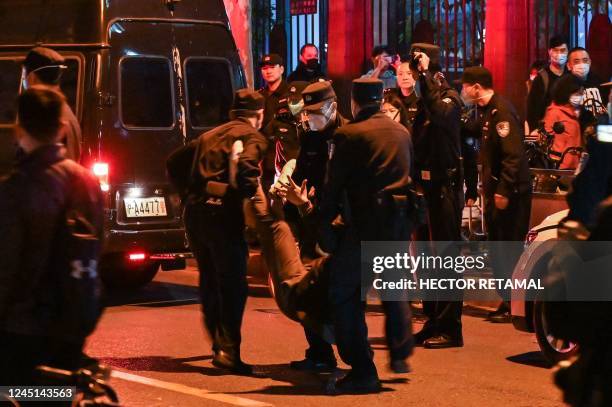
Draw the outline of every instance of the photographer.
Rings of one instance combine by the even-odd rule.
[[[399,55],[395,54],[387,45],[381,45],[373,48],[371,59],[374,68],[372,69],[362,76],[362,78],[369,78],[382,80],[383,82],[384,89],[395,88],[397,87],[397,79],[395,73],[400,63]]]

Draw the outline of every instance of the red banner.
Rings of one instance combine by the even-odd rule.
[[[290,15],[296,15],[317,14],[317,6],[318,0],[290,0]]]

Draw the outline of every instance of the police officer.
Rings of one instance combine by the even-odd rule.
[[[262,127],[263,132],[271,145],[274,145],[274,134],[270,132],[269,125],[278,111],[282,100],[286,102],[289,89],[288,85],[284,78],[284,62],[281,56],[277,54],[268,54],[263,56],[259,64],[265,85],[258,91],[265,99],[264,116]],[[274,182],[275,168],[275,148],[269,148],[263,164],[262,184],[266,192],[271,184]]]
[[[305,182],[304,188],[309,189],[313,188],[315,205],[320,201],[330,152],[330,148],[333,134],[338,128],[347,123],[337,110],[337,98],[330,82],[326,81],[311,83],[302,92],[304,107],[302,112],[305,130],[300,136],[300,149],[292,179],[296,183],[300,185]],[[311,370],[320,371],[333,370],[337,365],[332,346],[309,328],[305,326],[305,332],[309,347],[306,352],[306,359],[291,362],[290,367],[299,370]],[[322,256],[321,252],[316,250],[316,222],[304,222],[299,218],[288,216],[298,237],[302,259],[312,259]]]
[[[197,260],[200,273],[200,290],[205,326],[212,339],[213,365],[241,374],[251,374],[251,367],[241,360],[240,350],[241,336],[240,329],[247,296],[247,282],[246,278],[248,250],[244,237],[243,199],[252,197],[258,189],[260,172],[259,165],[264,156],[267,144],[264,136],[258,132],[263,120],[264,98],[258,93],[242,88],[236,94],[230,115],[231,121],[201,135],[199,139],[197,180],[199,187],[187,200],[184,219],[189,241]]]
[[[412,145],[410,135],[404,127],[390,119],[380,110],[383,97],[383,82],[377,79],[361,78],[353,81],[351,106],[354,120],[336,131],[334,135],[334,151],[329,164],[329,168],[320,207],[322,249],[329,253],[330,281],[329,298],[331,305],[337,345],[341,358],[351,366],[351,371],[335,384],[336,393],[361,393],[376,392],[381,389],[368,340],[365,313],[365,304],[361,299],[360,242],[378,240],[408,240],[411,232],[406,221],[404,229],[396,233],[393,226],[399,223],[389,203],[388,194],[401,193],[406,190],[411,181],[410,174],[412,154]],[[412,350],[412,337],[409,324],[398,323],[391,324],[396,329],[404,328],[402,335],[405,354],[398,353],[397,357],[407,357]],[[333,224],[343,206],[344,227],[336,235]],[[409,319],[409,307],[405,314]]]
[[[23,64],[23,86],[27,88],[35,85],[44,86],[61,93],[60,85],[62,76],[67,67],[65,64],[65,58],[55,51],[49,48],[41,47],[35,47],[27,54]],[[58,141],[62,143],[66,149],[66,158],[79,162],[81,154],[81,149],[82,137],[80,123],[70,107],[65,101],[62,108],[62,120],[66,124],[62,127]]]
[[[419,233],[419,239],[428,237],[432,241],[447,241],[456,242],[461,240],[461,226],[463,203],[463,182],[461,174],[461,115],[462,103],[458,94],[444,79],[439,72],[439,47],[431,44],[417,43],[412,46],[410,65],[414,77],[418,79],[418,83],[424,108],[415,120],[413,132],[417,179],[427,201],[428,221],[428,234]],[[416,342],[428,348],[441,348],[463,346],[462,327],[461,323],[462,301],[442,301],[437,298],[428,298],[424,303],[424,312],[428,318],[422,330],[415,335]],[[453,297],[460,297],[462,293],[453,293]]]
[[[470,67],[465,70],[462,79],[462,97],[469,103],[474,103],[483,108],[482,127],[482,142],[480,156],[482,167],[482,175],[484,194],[484,212],[490,241],[523,241],[528,230],[531,205],[531,187],[528,163],[524,151],[523,128],[514,107],[507,100],[495,93],[492,87],[492,74],[485,67]],[[520,255],[519,247],[505,247],[500,249],[492,259],[496,278],[510,278],[514,266]],[[506,302],[489,319],[494,322],[509,322],[509,309]],[[509,292],[504,292],[503,298],[509,298]]]

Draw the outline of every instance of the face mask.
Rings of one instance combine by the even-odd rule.
[[[577,108],[581,106],[583,102],[583,96],[581,95],[571,95],[569,99],[570,104],[574,107]]]
[[[314,59],[308,59],[305,64],[307,69],[312,70],[316,70],[318,67],[318,59],[316,58],[312,58]]]
[[[304,102],[302,98],[297,104],[288,104],[288,107],[290,111],[293,116],[297,116],[302,110],[304,106]]]
[[[567,62],[567,54],[553,54],[551,60],[552,58],[552,61],[561,66],[566,64]]]
[[[534,74],[530,75],[529,79],[531,80],[529,81],[533,81],[537,76],[537,74]]]
[[[574,65],[572,69],[572,73],[576,76],[580,78],[586,78],[590,70],[590,65],[585,63],[580,63],[582,64],[578,64]]]
[[[475,101],[475,99],[470,96],[469,95],[464,88],[461,92],[460,97],[466,107],[469,107],[474,105]]]
[[[324,129],[327,125],[329,121],[329,120],[326,114],[321,114],[318,113],[314,114],[309,114],[308,117],[308,124],[311,131],[320,131]]]

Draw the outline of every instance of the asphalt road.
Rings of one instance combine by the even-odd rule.
[[[486,323],[483,310],[466,307],[463,321],[465,346],[457,349],[431,350],[418,348],[410,361],[414,372],[397,376],[389,371],[383,331],[384,317],[375,303],[369,307],[367,319],[376,362],[385,391],[379,395],[330,397],[323,394],[322,387],[327,377],[289,370],[287,362],[302,358],[306,343],[300,326],[284,317],[263,288],[255,288],[248,299],[243,328],[243,359],[255,365],[256,377],[242,377],[224,373],[211,365],[210,342],[202,328],[200,307],[197,301],[197,269],[190,267],[183,271],[160,272],[154,282],[138,292],[112,294],[107,301],[109,305],[97,329],[88,342],[87,353],[112,366],[114,370],[112,382],[125,406],[351,406],[421,406],[484,406],[543,407],[563,405],[559,391],[552,385],[552,370],[546,368],[533,335],[515,331],[512,326]],[[419,318],[415,318],[415,331],[420,328]]]

